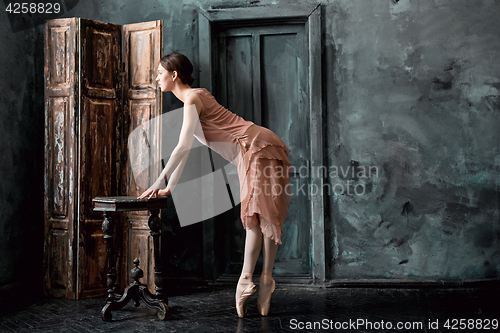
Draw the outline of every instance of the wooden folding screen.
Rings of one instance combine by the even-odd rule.
[[[126,144],[128,134],[137,125],[161,114],[161,95],[155,83],[156,69],[162,50],[162,20],[133,24],[123,26],[78,18],[50,20],[46,23],[45,40],[45,226],[44,260],[45,280],[44,286],[45,294],[53,296],[79,299],[106,294],[106,254],[102,228],[102,215],[93,211],[92,198],[96,196],[125,195],[135,195],[143,190],[133,182]],[[134,258],[138,257],[145,274],[143,281],[152,287],[153,263],[148,254],[151,250],[145,215],[128,215],[116,225],[124,227],[115,231],[118,259],[117,266],[122,287],[129,281],[128,273]]]

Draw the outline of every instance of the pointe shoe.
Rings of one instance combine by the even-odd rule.
[[[269,295],[265,301],[261,304],[258,300],[257,304],[257,308],[259,312],[262,316],[267,316],[270,308],[270,304],[271,296],[273,292],[275,289],[275,282],[273,278],[272,282],[272,286],[271,291]]]
[[[238,315],[240,318],[244,318],[246,316],[247,312],[247,304],[248,298],[256,292],[256,288],[255,284],[251,283],[242,293],[236,303],[236,308]]]

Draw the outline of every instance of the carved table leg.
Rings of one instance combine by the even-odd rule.
[[[162,300],[168,302],[163,292],[162,276],[161,267],[161,251],[160,247],[161,225],[161,220],[158,215],[159,211],[157,210],[153,210],[149,219],[148,223],[151,230],[151,236],[153,237],[154,257],[155,265],[154,269],[155,291],[155,295],[156,299]]]
[[[159,309],[157,317],[163,321],[168,313],[168,298],[164,295],[161,274],[161,267],[160,244],[159,240],[161,233],[161,220],[158,215],[160,210],[151,210],[151,216],[149,217],[148,224],[151,230],[151,234],[153,238],[154,254],[155,267],[154,268],[155,290],[155,294],[152,296],[146,287],[141,287],[141,297],[149,307],[154,307]]]
[[[132,299],[135,303],[136,308],[140,305],[139,301],[142,295],[141,288],[144,287],[138,280],[138,279],[143,277],[143,271],[138,267],[139,263],[139,259],[134,259],[134,267],[131,271],[131,275],[134,281],[128,286],[127,286],[122,297],[118,300],[114,299],[113,301],[107,302],[102,312],[102,319],[106,321],[110,321],[112,317],[111,311],[117,310],[122,308]]]
[[[106,242],[106,246],[108,265],[107,281],[108,293],[106,304],[103,308],[101,312],[101,316],[104,321],[111,321],[110,305],[116,300],[117,296],[117,291],[118,287],[116,284],[116,280],[117,278],[115,260],[113,238],[115,223],[112,216],[112,213],[108,211],[103,212],[104,220],[102,225],[102,229],[105,234],[104,238]]]

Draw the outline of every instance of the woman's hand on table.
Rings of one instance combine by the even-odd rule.
[[[138,198],[139,199],[148,198],[146,199],[156,198],[162,196],[169,196],[171,193],[170,189],[156,189],[150,188],[142,193]]]

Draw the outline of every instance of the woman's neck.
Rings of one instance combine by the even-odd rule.
[[[192,89],[189,85],[185,84],[187,85],[182,84],[177,86],[172,89],[172,93],[181,101],[184,103],[186,95]]]

